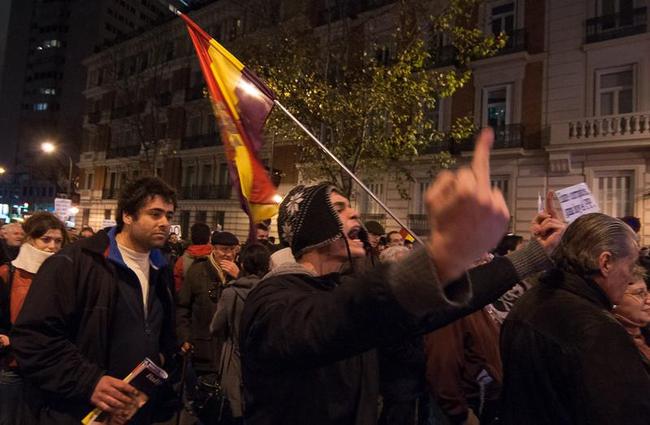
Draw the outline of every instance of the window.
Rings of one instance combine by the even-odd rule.
[[[614,115],[634,112],[634,71],[632,66],[618,68],[602,71],[598,71],[596,75],[596,85],[597,91],[595,99],[596,100],[595,111],[597,116]]]
[[[595,175],[595,180],[593,186],[594,190],[594,194],[602,213],[615,217],[620,217],[628,215],[634,215],[634,190],[633,186],[634,176],[634,171],[617,171],[613,172],[605,172]]]
[[[202,166],[201,181],[203,185],[209,185],[213,183],[212,169],[212,165],[210,164],[203,164]]]
[[[94,174],[92,173],[90,173],[86,175],[85,181],[85,185],[84,187],[89,190],[93,188],[93,182]]]
[[[414,188],[413,193],[411,197],[410,208],[410,214],[418,214],[422,215],[427,213],[426,209],[425,198],[426,192],[429,186],[430,182],[429,180],[419,180],[414,183]]]
[[[205,211],[197,211],[195,215],[195,223],[206,223],[207,216],[207,212]]]
[[[83,226],[87,226],[89,224],[90,212],[90,208],[84,208],[82,214],[82,224]]]
[[[363,214],[383,214],[384,211],[375,200],[370,197],[366,192],[360,189],[359,194],[359,211]],[[376,197],[383,201],[384,193],[384,183],[368,183],[367,186],[370,190],[370,191],[374,193]]]
[[[111,220],[112,218],[112,210],[110,209],[105,209],[104,212],[104,219],[107,220]]]
[[[184,172],[183,186],[190,187],[188,186],[192,186],[195,184],[195,180],[196,170],[194,166],[186,166]]]
[[[225,220],[225,211],[215,211],[213,216],[212,227],[214,229],[216,229],[223,228]]]
[[[497,188],[501,191],[506,202],[508,205],[509,195],[509,184],[510,176],[491,176],[491,185],[493,188]]]
[[[181,223],[181,234],[184,235],[189,235],[190,219],[190,212],[188,211],[181,211],[180,219]]]
[[[603,30],[612,29],[622,26],[631,25],[634,23],[634,0],[598,0],[598,14],[604,18],[601,24]],[[620,14],[620,21],[617,26],[616,18],[616,14]]]
[[[490,27],[493,34],[503,33],[510,34],[514,31],[515,17],[515,8],[514,1],[491,6],[490,11]]]
[[[40,94],[47,95],[56,95],[56,89],[54,88],[40,88],[39,91]]]
[[[48,103],[35,103],[33,106],[33,110],[38,111],[46,111],[48,108]]]
[[[510,117],[511,89],[512,85],[508,84],[509,85],[503,85],[485,88],[483,90],[483,113],[482,121],[483,125],[488,125],[494,128],[502,128],[509,124],[510,124]]]
[[[218,183],[221,185],[226,185],[230,184],[229,181],[229,172],[227,163],[221,163],[219,168]]]

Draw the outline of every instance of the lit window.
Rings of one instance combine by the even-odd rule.
[[[56,89],[54,88],[40,88],[39,91],[40,94],[47,95],[56,95]]]
[[[491,18],[490,25],[492,33],[495,34],[504,33],[509,34],[513,33],[515,16],[514,12],[515,8],[513,2],[509,2],[491,8]]]
[[[55,40],[45,40],[43,43],[42,47],[46,49],[49,48],[55,48],[62,47],[62,42],[59,40],[53,39]]]
[[[503,128],[510,123],[510,112],[511,90],[511,85],[502,85],[483,89],[483,124],[488,125],[494,128]]]
[[[595,110],[597,116],[614,115],[634,112],[634,74],[632,66],[625,67],[597,72],[596,80],[597,94],[595,98],[596,104]]]
[[[33,105],[33,110],[38,111],[44,111],[48,109],[48,103],[37,103]]]

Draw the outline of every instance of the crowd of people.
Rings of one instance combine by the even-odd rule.
[[[232,233],[200,223],[192,224],[187,244],[169,232],[176,205],[176,191],[158,178],[144,177],[124,187],[118,200],[117,226],[99,231],[88,228],[72,233],[53,214],[38,211],[24,222],[3,225],[0,238],[0,424],[77,424],[95,407],[107,412],[110,423],[339,425],[574,424],[646,424],[650,415],[650,350],[647,327],[650,322],[650,298],[647,285],[648,251],[640,247],[637,222],[595,213],[582,216],[567,226],[554,209],[552,193],[531,224],[530,240],[504,232],[510,217],[501,193],[490,187],[489,161],[492,133],[487,129],[479,135],[471,167],[439,173],[426,196],[431,231],[423,245],[411,242],[401,231],[387,231],[376,220],[363,223],[342,191],[328,183],[295,187],[283,198],[278,217],[279,245],[270,240],[268,223],[257,224],[254,237],[243,243]],[[139,388],[122,380],[146,357],[168,372],[167,382],[146,395],[150,400],[142,406]]]

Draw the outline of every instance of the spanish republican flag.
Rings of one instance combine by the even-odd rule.
[[[252,224],[261,222],[276,215],[278,206],[274,199],[276,192],[265,168],[261,163],[258,156],[263,143],[262,131],[266,120],[274,104],[275,94],[235,57],[184,14],[180,14],[186,25],[197,54],[210,97],[214,115],[217,121],[228,162],[231,180],[234,187],[239,195],[242,208],[248,215]]]

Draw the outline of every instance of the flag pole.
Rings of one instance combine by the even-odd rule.
[[[274,103],[293,121],[329,156],[375,201],[382,207],[391,218],[396,221],[399,225],[410,233],[418,243],[424,245],[423,241],[392,212],[358,177],[344,164],[329,150],[322,143],[316,136],[312,133],[289,111],[276,99],[274,99]]]

